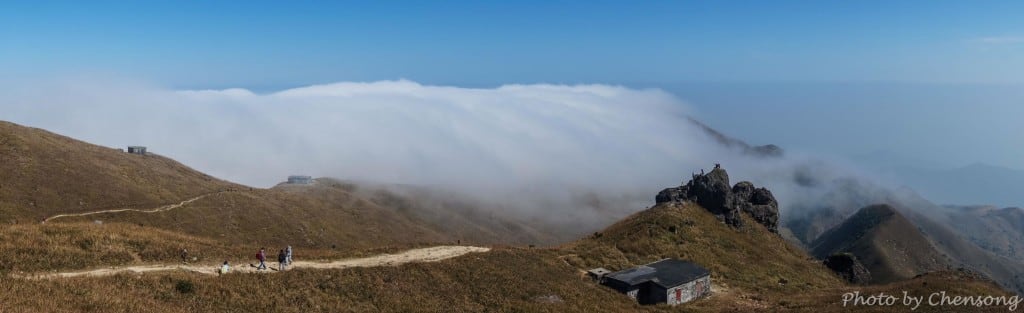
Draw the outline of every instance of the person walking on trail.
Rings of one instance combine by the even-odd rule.
[[[181,259],[184,264],[187,264],[188,258],[188,250],[184,248],[183,248],[180,253]]]
[[[226,259],[224,262],[218,270],[218,275],[228,274],[226,273],[228,273],[230,269],[229,263]]]
[[[285,251],[286,255],[286,263],[287,265],[291,265],[293,261],[292,247],[290,245],[288,246],[287,246]]]
[[[259,262],[259,264],[256,269],[259,270],[265,270],[267,269],[265,263],[266,257],[265,252],[265,248],[261,248],[257,254],[257,258]]]
[[[281,250],[279,250],[278,259],[279,265],[279,269],[280,271],[284,271],[287,263],[287,256],[284,249]]]

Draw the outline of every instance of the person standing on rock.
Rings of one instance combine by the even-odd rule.
[[[291,265],[293,260],[293,255],[292,248],[289,244],[289,246],[287,246],[285,251],[286,255],[286,263],[287,265]]]
[[[257,258],[259,262],[259,264],[256,269],[259,270],[266,270],[265,259],[266,261],[265,248],[261,248],[257,254]]]
[[[279,271],[284,271],[285,269],[286,264],[287,260],[287,256],[285,252],[286,251],[282,249],[280,250],[279,251],[278,257],[279,267]]]

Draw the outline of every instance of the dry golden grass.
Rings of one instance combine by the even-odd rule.
[[[0,277],[0,304],[6,312],[369,312],[743,312],[757,311],[846,312],[839,303],[843,293],[856,289],[847,286],[801,291],[785,291],[768,298],[719,289],[710,298],[675,307],[663,305],[640,306],[625,296],[579,276],[577,269],[558,258],[565,252],[555,249],[496,249],[486,253],[471,254],[435,263],[412,263],[394,267],[354,268],[339,270],[298,270],[269,274],[230,274],[218,277],[182,272],[127,274],[96,278],[76,278],[57,280],[27,280]],[[948,290],[952,295],[1001,294],[993,284],[943,274],[925,277],[903,283],[860,289],[864,292],[884,291],[891,293],[907,290],[915,294],[926,294],[935,290]],[[861,307],[857,309],[881,312],[906,312],[901,307],[877,308]],[[923,312],[937,312],[934,307]]]
[[[845,311],[838,303],[844,293],[858,288],[844,285],[798,251],[779,245],[777,238],[762,229],[752,227],[737,231],[724,225],[698,207],[659,207],[610,227],[599,238],[582,240],[564,248],[540,249],[502,248],[434,263],[413,263],[395,267],[353,268],[338,270],[297,270],[271,274],[232,274],[216,277],[176,271],[141,274],[120,274],[108,277],[29,280],[0,276],[0,307],[6,312],[363,312],[467,312],[490,311],[549,312],[712,312],[779,311],[832,312]],[[39,249],[24,255],[28,262],[11,264],[14,269],[48,269],[87,267],[116,262],[177,262],[178,245],[188,242],[190,250],[208,260],[212,255],[251,254],[252,249],[221,246],[213,241],[135,225],[56,224],[7,227],[0,234],[10,244],[0,247],[4,254],[30,243],[40,245]],[[580,269],[595,266],[621,267],[670,256],[693,260],[714,270],[715,295],[683,306],[639,306],[628,298],[580,276]],[[934,275],[903,283],[865,288],[866,292],[910,290],[917,294],[943,289],[958,294],[1003,294],[993,284],[962,277]],[[361,251],[363,255],[395,251],[391,249]],[[309,251],[320,257],[340,258],[327,252]],[[789,281],[783,286],[773,279],[783,276]],[[882,308],[882,312],[901,312],[896,308]]]
[[[180,249],[188,249],[190,263],[215,265],[225,260],[237,265],[255,262],[255,252],[262,246],[254,245],[228,245],[214,240],[181,234],[155,228],[126,224],[57,223],[43,224],[14,225],[0,228],[0,255],[11,256],[0,259],[0,274],[26,274],[78,270],[101,267],[150,264],[175,264],[181,261]],[[295,248],[295,257],[304,260],[333,260],[343,258],[368,256],[405,250],[426,245],[402,244],[360,249],[317,249]],[[282,245],[266,245],[268,257],[273,258]]]
[[[4,223],[32,223],[54,214],[80,212],[108,208],[134,207],[147,208],[176,202],[202,194],[240,187],[193,170],[173,160],[155,155],[139,156],[104,147],[89,144],[45,131],[0,121],[0,220]]]
[[[129,225],[109,224],[99,225],[89,224],[76,224],[16,225],[0,228],[0,253],[7,256],[0,261],[0,272],[34,272],[56,270],[81,269],[99,266],[110,266],[139,263],[170,262],[180,261],[180,250],[184,248],[200,260],[208,261],[239,253],[211,240],[184,235],[162,230]]]
[[[612,312],[634,311],[642,308],[621,295],[578,277],[574,269],[560,262],[553,251],[500,250],[489,253],[472,254],[436,263],[416,263],[393,267],[359,268],[340,270],[297,270],[274,274],[229,274],[218,278],[178,272],[155,275],[122,275],[100,278],[81,278],[51,281],[35,281],[0,279],[0,302],[13,312],[25,312],[259,312],[473,312],[488,311],[559,312],[571,311]],[[554,295],[554,303],[545,300]],[[48,296],[37,296],[44,291]]]
[[[799,292],[837,286],[844,284],[832,272],[801,250],[743,215],[745,226],[739,230],[726,226],[705,210],[693,204],[680,205],[670,204],[656,207],[636,214],[592,236],[567,245],[566,250],[571,252],[564,259],[581,269],[601,267],[617,270],[670,257],[693,261],[712,271],[712,280],[745,292],[763,294],[785,292]]]
[[[311,186],[284,186],[268,189],[251,188],[219,180],[157,155],[140,156],[86,143],[38,129],[0,121],[0,224],[34,224],[57,214],[90,212],[125,208],[148,210],[203,195],[207,196],[179,208],[155,213],[121,212],[59,218],[46,223],[85,223],[97,220],[107,223],[122,223],[158,228],[210,239],[227,246],[278,246],[291,245],[308,250],[364,250],[395,246],[406,247],[437,243],[533,243],[531,239],[544,237],[520,222],[491,217],[468,218],[473,208],[459,208],[463,211],[444,212],[443,218],[435,218],[411,198],[382,197],[396,201],[356,194],[338,182],[326,180]]]
[[[1003,290],[993,282],[979,279],[953,271],[943,271],[925,274],[909,280],[882,285],[862,287],[850,286],[807,293],[798,293],[776,303],[776,309],[798,312],[847,312],[851,311],[868,312],[911,312],[910,308],[899,304],[892,307],[864,306],[853,307],[851,303],[844,308],[842,301],[842,294],[857,291],[865,295],[876,295],[882,292],[902,298],[904,290],[910,295],[918,297],[922,296],[926,297],[936,292],[946,291],[948,296],[1012,296],[1013,294]],[[939,306],[931,306],[925,302],[912,312],[1009,312],[1008,307],[995,305],[986,307],[954,306],[945,305]],[[1024,310],[1024,305],[1019,305],[1016,310]]]

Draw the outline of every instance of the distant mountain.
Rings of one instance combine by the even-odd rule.
[[[931,215],[938,221],[950,225],[956,225],[955,229],[960,235],[982,248],[1001,256],[1019,260],[1024,259],[1024,209],[1015,207],[999,208],[992,206],[947,206]]]
[[[1024,182],[1024,170],[982,163],[976,163],[959,167],[954,167],[898,155],[885,151],[877,151],[855,157],[855,161],[881,173],[916,191],[933,202],[948,205],[992,205],[1004,207],[1017,206],[1024,206],[1024,194],[1019,191]]]
[[[886,283],[908,279],[923,273],[945,269],[948,262],[932,245],[922,232],[892,207],[882,204],[869,206],[861,209],[838,226],[824,233],[810,244],[811,251],[817,258],[824,259],[836,253],[850,253],[856,256],[870,272],[872,279],[871,283]]]
[[[861,207],[876,203],[888,204],[906,220],[910,222],[910,227],[919,231],[944,258],[948,267],[957,268],[964,267],[984,274],[1009,289],[1018,292],[1024,292],[1024,263],[1018,259],[1012,259],[987,251],[966,238],[959,226],[965,222],[937,218],[945,209],[907,190],[894,191],[864,182],[852,180],[844,184],[836,184],[837,188],[828,193],[819,202],[832,205],[812,210],[802,210],[810,213],[800,217],[791,217],[784,219],[786,228],[790,229],[805,245],[811,246],[822,243],[829,229],[842,227],[849,218],[853,218]],[[900,263],[898,258],[891,262]],[[816,255],[821,255],[814,249]]]
[[[779,157],[783,155],[785,150],[773,144],[757,146],[753,146],[742,140],[728,136],[694,118],[690,117],[688,121],[699,128],[707,135],[723,146],[736,149],[745,154],[766,157]]]

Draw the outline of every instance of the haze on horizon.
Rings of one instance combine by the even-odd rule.
[[[979,6],[968,3],[900,2],[802,2],[743,4],[684,2],[652,2],[641,5],[625,2],[550,3],[538,2],[510,4],[332,3],[275,4],[270,2],[222,3],[109,3],[101,5],[59,1],[48,5],[4,3],[0,7],[0,70],[2,119],[67,132],[63,134],[115,145],[116,128],[100,130],[101,125],[117,125],[120,120],[86,112],[125,112],[133,100],[173,106],[181,91],[233,90],[250,100],[218,102],[216,109],[203,108],[201,102],[181,104],[213,115],[199,118],[216,121],[230,115],[245,124],[260,120],[249,107],[281,102],[258,98],[317,85],[351,82],[372,84],[405,79],[432,90],[432,102],[482,91],[499,91],[507,85],[565,87],[536,103],[578,103],[619,110],[643,120],[666,121],[661,114],[685,112],[728,134],[755,144],[776,144],[799,155],[813,155],[866,168],[901,168],[948,170],[978,163],[1024,170],[1024,59],[1024,23],[1018,18],[1024,4],[1008,1]],[[574,88],[593,85],[620,91],[616,95],[565,100]],[[95,121],[83,124],[81,116],[47,111],[77,106]],[[558,132],[568,129],[555,120],[532,129]],[[525,95],[496,92],[500,103],[521,99]],[[628,129],[650,131],[634,120]],[[530,111],[514,111],[532,123]],[[619,103],[639,103],[631,112]],[[614,148],[593,144],[591,152]],[[303,138],[270,138],[285,143]],[[594,134],[615,135],[611,128]],[[991,203],[1024,207],[1024,203]],[[986,201],[981,193],[968,198]],[[691,160],[694,167],[707,160]],[[308,111],[309,117],[325,111]],[[186,155],[194,152],[166,151]]]

